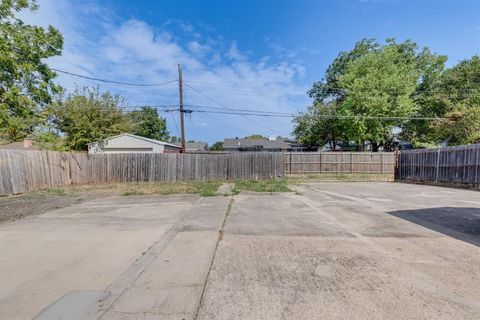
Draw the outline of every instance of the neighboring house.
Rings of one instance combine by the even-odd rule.
[[[209,150],[208,143],[204,142],[186,142],[185,145],[185,151],[186,153],[191,152],[189,153],[202,152],[208,152]],[[181,148],[181,143],[178,143],[174,144]]]
[[[33,145],[33,140],[28,138],[23,141],[19,142],[15,142],[6,144],[0,145],[0,150],[39,150],[39,148]]]
[[[187,142],[185,145],[186,150],[187,154],[189,152],[207,152],[209,151],[208,144],[205,142]]]
[[[124,153],[179,153],[181,149],[179,146],[165,142],[160,141],[139,136],[127,133],[125,133],[96,142],[90,143],[88,146],[88,154],[101,154]]]
[[[224,139],[223,147],[225,151],[235,152],[248,151],[281,152],[302,151],[306,151],[307,148],[293,140],[272,138],[268,139],[242,139],[237,138],[233,139]]]

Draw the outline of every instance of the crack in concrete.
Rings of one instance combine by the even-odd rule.
[[[232,209],[234,201],[234,196],[232,195],[226,212],[221,226],[219,231],[219,235],[216,244],[214,252],[205,281],[203,287],[199,302],[194,315],[193,319],[196,320],[198,317],[204,297],[208,281],[215,259],[220,242],[223,240],[224,232],[224,228],[226,224],[229,215]]]
[[[147,268],[169,244],[173,239],[177,233],[179,228],[184,221],[188,212],[193,206],[193,204],[183,211],[180,218],[174,223],[170,227],[155,243],[151,246],[115,281],[107,289],[108,294],[104,299],[100,300],[93,312],[93,317],[98,320],[100,320],[114,306],[115,302],[119,300],[122,295],[130,289],[133,283],[144,273]],[[199,198],[196,203],[200,202]]]

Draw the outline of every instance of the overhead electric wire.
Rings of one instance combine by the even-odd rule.
[[[197,137],[199,137],[196,131],[196,129],[194,125],[194,123],[191,118],[192,117],[191,113],[187,118],[190,122],[193,134],[194,137],[196,141],[201,141],[197,139],[199,138]]]
[[[187,86],[198,93],[202,95],[211,101],[224,108],[231,111],[231,109],[223,104],[212,98],[206,94],[199,90],[191,86],[192,85],[184,84]],[[283,133],[279,131],[268,127],[254,120],[248,118],[242,115],[239,115],[242,117],[247,120],[260,126],[268,130],[273,131],[278,133],[283,134]]]
[[[367,120],[371,119],[376,120],[445,120],[445,118],[431,117],[405,117],[383,116],[374,116],[352,115],[314,115],[313,118],[317,117],[320,118],[326,118],[349,119],[363,119]],[[229,112],[229,111],[203,110],[187,110],[193,112],[204,113],[227,114],[235,115],[252,116],[270,117],[287,118],[293,118],[299,116],[299,114],[287,114],[283,115],[279,114],[259,113],[238,112],[234,111]],[[173,111],[172,109],[167,111]]]
[[[300,113],[292,113],[268,111],[259,111],[250,109],[232,108],[227,106],[194,87],[190,85],[191,81],[186,81],[185,86],[200,94],[221,107],[221,108],[209,106],[189,105],[184,106],[191,108],[186,110],[187,113],[195,112],[202,113],[211,113],[237,115],[242,117],[251,122],[268,130],[280,133],[281,132],[247,117],[248,116],[273,117],[284,118],[293,118],[302,114]],[[342,119],[364,119],[387,120],[445,120],[445,118],[435,117],[399,117],[377,116],[349,115],[316,115],[315,117],[323,118]],[[158,83],[140,83],[122,82],[81,75],[76,73],[71,72],[54,68],[52,70],[69,75],[95,81],[103,82],[113,84],[129,86],[148,87],[166,85],[178,82],[178,80],[174,80]],[[165,112],[169,112],[178,111],[178,105],[164,105],[155,107],[158,111]],[[339,93],[348,94],[348,90],[337,88],[331,88],[324,91],[324,93],[339,94]],[[140,106],[128,106],[119,108],[126,112],[139,111]],[[436,93],[443,97],[447,97],[441,92],[448,92],[444,90],[432,89],[434,90],[425,90],[421,93]],[[480,91],[476,93],[460,93],[452,95],[455,97],[480,94]],[[178,132],[178,127],[174,117],[173,119]],[[468,88],[464,91],[471,90],[477,90],[472,88]],[[223,109],[228,111],[220,111],[218,109]],[[419,95],[418,92],[411,96]]]
[[[172,80],[164,82],[154,83],[139,83],[121,82],[117,81],[98,78],[94,77],[86,76],[71,72],[58,69],[55,68],[51,68],[51,70],[65,74],[77,77],[94,81],[127,86],[147,87],[160,86],[178,82],[178,80]]]
[[[173,120],[178,136],[179,138],[180,136],[180,132],[175,118],[174,117],[174,116],[171,112],[170,114]]]
[[[229,108],[229,110],[234,111],[244,112],[261,113],[279,115],[292,115],[292,113],[281,112],[269,111],[260,111],[249,109]],[[214,107],[210,106],[190,105],[184,105],[187,107],[194,108],[196,108],[191,110],[194,111],[196,109],[219,110],[223,109],[225,108]]]
[[[252,134],[252,133],[242,128],[240,128],[230,123],[228,124],[215,118],[209,114],[205,113],[199,113],[197,114],[208,121],[212,121],[215,122],[223,127],[227,129],[232,129],[232,127],[236,130],[241,131],[247,134],[248,135]]]

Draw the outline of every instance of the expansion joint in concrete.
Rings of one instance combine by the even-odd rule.
[[[215,259],[219,245],[223,238],[224,232],[224,228],[226,224],[229,215],[232,209],[234,201],[234,196],[232,195],[229,202],[222,224],[220,228],[218,237],[215,248],[209,268],[202,291],[200,299],[194,316],[193,319],[196,320],[198,317],[199,312],[203,301],[206,288],[210,275]]]

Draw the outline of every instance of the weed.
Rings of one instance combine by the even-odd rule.
[[[53,195],[64,196],[66,194],[64,189],[60,188],[54,188],[50,189],[47,189],[47,192],[50,193],[55,194]]]
[[[289,192],[293,191],[288,187],[287,181],[282,179],[276,180],[239,180],[235,181],[235,185],[232,191],[234,194],[238,194],[238,193],[243,191],[262,192]]]

